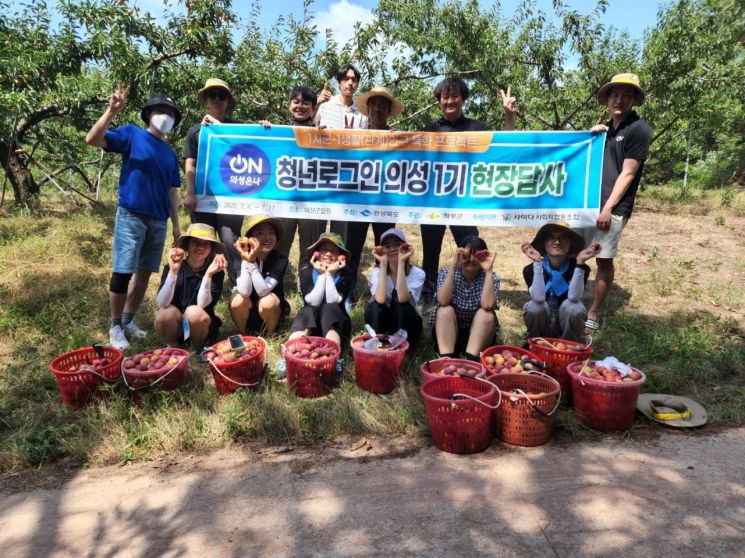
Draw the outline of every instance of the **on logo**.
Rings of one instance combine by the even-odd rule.
[[[254,194],[261,190],[268,182],[271,172],[269,159],[261,149],[251,144],[244,143],[235,145],[224,154],[220,162],[220,175],[226,187],[236,194]]]

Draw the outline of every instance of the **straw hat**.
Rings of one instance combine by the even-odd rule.
[[[655,394],[645,393],[638,396],[636,409],[650,419],[665,425],[680,428],[691,428],[704,425],[708,419],[706,410],[697,402],[685,397],[662,394]]]
[[[641,87],[639,78],[636,74],[630,73],[624,73],[613,76],[610,82],[604,85],[598,90],[597,97],[599,104],[604,105],[606,104],[608,95],[611,88],[616,85],[627,85],[631,86],[635,89],[637,100],[636,105],[639,106],[643,105],[645,98],[645,93]]]
[[[281,239],[285,232],[284,225],[280,219],[264,214],[258,214],[249,218],[246,224],[246,231],[245,236],[250,236],[250,233],[253,228],[262,223],[267,223],[274,227],[277,242]]]
[[[337,246],[342,253],[349,259],[351,258],[351,253],[346,248],[343,240],[341,236],[332,232],[326,232],[321,234],[317,241],[307,248],[307,253],[311,254],[325,241],[330,242]]]
[[[388,99],[391,103],[391,111],[388,117],[393,117],[402,113],[404,109],[404,105],[390,93],[388,89],[382,86],[378,86],[358,96],[355,103],[359,111],[365,116],[369,116],[368,105],[369,99],[378,96]]]
[[[213,248],[215,253],[220,254],[224,253],[225,251],[224,245],[220,242],[219,238],[214,228],[206,224],[200,223],[191,223],[187,229],[178,239],[177,244],[178,247],[184,250],[188,250],[189,239],[192,238],[209,241],[214,244]]]
[[[575,255],[585,248],[585,241],[582,235],[572,229],[566,221],[558,220],[546,224],[541,227],[537,233],[531,244],[533,248],[543,255],[545,255],[545,237],[552,232],[560,232],[568,234],[570,238],[570,248],[568,254]]]
[[[207,79],[203,88],[199,90],[197,97],[198,102],[203,105],[207,105],[207,91],[210,89],[223,89],[228,95],[228,104],[229,108],[235,107],[236,102],[228,85],[225,81],[217,78],[211,78]]]

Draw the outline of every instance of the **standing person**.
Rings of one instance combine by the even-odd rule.
[[[614,280],[615,271],[614,262],[622,232],[632,213],[636,194],[642,175],[644,163],[648,156],[653,130],[646,121],[640,118],[632,107],[644,104],[645,94],[640,85],[640,80],[634,73],[617,74],[597,92],[598,103],[606,107],[611,117],[608,122],[591,128],[593,132],[607,131],[604,151],[600,211],[595,228],[586,228],[579,231],[584,237],[587,245],[599,242],[601,250],[597,257],[597,268],[592,302],[587,314],[586,333],[591,334],[599,329],[598,317]]]
[[[321,220],[290,218],[280,218],[284,229],[284,234],[278,239],[277,250],[285,259],[289,260],[289,255],[294,239],[297,230],[299,240],[299,252],[297,272],[309,265],[309,257],[307,249],[320,235],[325,229],[325,222]],[[289,111],[291,118],[287,125],[294,126],[315,126],[313,119],[317,105],[317,96],[311,89],[305,86],[296,86],[291,92],[289,98]],[[272,125],[268,122],[263,122],[265,126]]]
[[[372,299],[365,310],[365,323],[370,324],[377,333],[392,334],[402,328],[407,332],[410,346],[415,345],[422,331],[422,318],[417,309],[417,305],[425,279],[424,270],[412,265],[410,259],[414,251],[413,247],[407,243],[403,230],[392,228],[382,234],[381,240],[383,250],[374,249],[372,255],[379,265],[372,269],[370,276],[370,288]]]
[[[287,266],[287,258],[275,248],[284,235],[284,229],[280,219],[261,214],[251,217],[248,222],[245,237],[237,240],[235,247],[242,260],[241,270],[237,283],[237,291],[230,300],[230,312],[234,322],[241,334],[259,335],[264,332],[271,334],[275,332],[289,311],[290,307],[284,296],[284,276]]]
[[[438,102],[443,116],[438,120],[427,125],[422,131],[429,132],[469,132],[492,131],[488,125],[480,121],[468,118],[463,115],[463,106],[469,95],[469,88],[465,81],[459,77],[448,77],[439,82],[434,91],[434,97]],[[423,298],[427,304],[432,301],[442,245],[445,232],[445,225],[430,225],[421,225],[421,233],[423,249],[423,267],[427,275],[427,280],[423,292]],[[500,90],[505,112],[504,130],[514,130],[514,119],[516,108],[515,98],[511,96],[511,90],[509,86],[507,92]],[[477,227],[470,225],[449,225],[457,246],[461,246],[465,238],[479,235]]]
[[[177,247],[170,250],[167,263],[164,268],[161,280],[161,285],[157,298],[159,309],[156,314],[154,327],[162,341],[170,346],[184,341],[184,318],[189,322],[189,341],[193,346],[198,347],[207,340],[216,338],[222,322],[215,314],[214,309],[221,295],[224,278],[224,270],[227,264],[224,255],[224,247],[219,240],[215,230],[208,225],[198,223],[190,225],[178,240]]]
[[[597,243],[586,249],[582,235],[575,231],[564,221],[555,221],[541,226],[532,242],[524,242],[521,247],[523,253],[533,262],[523,268],[523,274],[531,299],[523,306],[523,315],[529,337],[548,337],[565,339],[573,341],[583,341],[587,309],[581,301],[590,270],[586,262],[597,254],[600,248]]]
[[[118,205],[114,229],[113,254],[113,271],[109,288],[111,322],[109,337],[111,345],[123,351],[130,347],[127,337],[144,337],[147,333],[139,328],[133,319],[145,295],[150,274],[159,270],[167,229],[168,217],[172,220],[174,243],[180,237],[180,229],[178,211],[180,182],[178,158],[165,139],[172,128],[180,122],[181,114],[173,100],[165,94],[152,95],[141,110],[141,117],[147,127],[141,128],[132,124],[109,130],[109,126],[124,107],[130,91],[130,86],[123,90],[120,83],[110,98],[108,108],[86,135],[86,143],[123,156],[118,189]]]
[[[324,88],[318,98],[318,107],[315,119],[316,124],[323,128],[364,129],[368,128],[368,119],[354,102],[354,95],[358,89],[361,77],[359,70],[353,64],[347,64],[337,70],[336,77],[340,95],[332,96],[324,83]],[[357,279],[357,269],[349,269],[352,284],[345,301],[346,312],[351,312],[355,297],[355,291]],[[329,230],[338,234],[348,242],[349,238],[348,223],[340,221],[331,221]]]
[[[217,78],[209,78],[202,89],[198,92],[197,99],[199,104],[207,106],[207,113],[200,123],[190,128],[186,135],[183,154],[185,171],[186,193],[184,200],[184,206],[189,209],[192,222],[196,222],[208,224],[216,230],[226,250],[227,268],[229,278],[235,285],[237,273],[240,269],[241,260],[234,248],[235,239],[239,236],[244,216],[194,211],[196,207],[196,168],[201,127],[211,123],[229,123],[233,122],[227,117],[228,112],[235,106],[236,102],[227,83]]]
[[[454,255],[451,265],[440,271],[437,282],[437,310],[429,318],[436,350],[441,357],[451,357],[465,353],[465,359],[478,361],[480,352],[495,343],[498,326],[495,310],[499,309],[498,296],[501,281],[493,270],[495,253],[488,251],[485,241],[478,237],[472,236],[465,239]]]

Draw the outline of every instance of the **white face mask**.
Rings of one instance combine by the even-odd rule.
[[[173,127],[175,121],[173,117],[167,114],[161,113],[155,113],[150,118],[150,125],[157,130],[163,134],[169,133]]]

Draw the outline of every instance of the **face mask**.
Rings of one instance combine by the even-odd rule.
[[[156,113],[151,116],[150,121],[150,125],[163,134],[170,132],[173,127],[175,121],[173,117],[169,115],[161,113]]]

